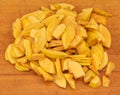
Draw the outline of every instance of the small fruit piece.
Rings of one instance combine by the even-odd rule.
[[[19,63],[27,63],[27,57],[25,55],[24,57],[18,58],[15,60]]]
[[[79,54],[91,55],[90,54],[90,50],[87,43],[84,41],[82,41],[76,48]]]
[[[64,71],[68,70],[68,64],[71,59],[68,58],[66,59],[62,62],[62,71]]]
[[[34,53],[36,54],[32,54],[32,56],[31,60],[38,60],[42,58],[45,58],[45,55],[41,53]]]
[[[101,24],[106,25],[106,18],[104,16],[94,13],[93,12],[91,17],[94,18],[97,23]]]
[[[56,10],[61,9],[70,10],[74,9],[74,6],[70,4],[60,3],[56,4],[51,4],[50,7],[52,10]]]
[[[69,72],[72,73],[75,79],[79,78],[84,76],[85,74],[81,66],[78,62],[73,61],[69,61],[68,66]]]
[[[16,19],[15,23],[14,21],[12,28],[13,26],[13,37],[16,38],[20,35],[21,31],[22,28],[20,19]]]
[[[87,83],[91,81],[92,79],[93,77],[94,79],[95,73],[93,71],[89,70],[85,73],[84,80],[84,82]]]
[[[90,87],[95,88],[99,87],[101,85],[101,81],[99,77],[97,75],[90,81],[89,85]]]
[[[105,87],[109,87],[110,83],[109,77],[108,79],[106,76],[103,76],[102,78],[103,86]]]
[[[75,27],[68,25],[70,26],[67,26],[62,36],[62,41],[64,49],[67,49],[74,38],[75,36]]]
[[[39,64],[43,70],[44,70],[49,73],[54,74],[55,73],[55,69],[54,64],[51,60],[47,58],[42,58],[44,59],[39,59]]]
[[[106,27],[101,24],[99,26],[99,31],[104,38],[105,40],[103,42],[103,46],[107,47],[108,48],[112,47],[111,46],[111,35],[109,31]]]
[[[112,16],[112,15],[102,10],[95,8],[93,10],[94,13],[104,16]]]
[[[73,89],[77,88],[75,86],[75,82],[73,78],[73,75],[69,73],[65,73],[64,76],[67,81],[72,89]]]
[[[102,70],[108,63],[108,56],[107,52],[104,52],[104,56],[101,63],[99,67],[99,70]]]
[[[35,17],[33,16],[28,16],[28,20],[30,24],[37,23],[40,21]]]
[[[77,15],[78,14],[74,11],[71,11],[63,9],[58,9],[60,10],[57,10],[56,14],[64,15],[65,17],[70,16],[76,17]]]
[[[40,51],[48,57],[53,58],[64,58],[68,56],[66,53],[54,50],[50,49],[42,49],[44,50]]]
[[[95,66],[93,65],[89,65],[91,66],[88,66],[90,70],[92,70],[95,74],[99,75],[99,73]]]
[[[37,53],[41,51],[44,47],[45,46],[47,41],[46,34],[46,28],[45,27],[41,28],[43,29],[37,30],[37,32],[34,38],[35,38],[36,42],[34,44],[34,48],[33,49],[35,53]]]
[[[66,88],[66,81],[62,72],[61,65],[60,64],[60,60],[58,59],[56,59],[55,65],[57,74],[55,76],[55,80],[54,81],[59,87]]]
[[[62,21],[61,23],[64,23],[66,25],[76,26],[77,25],[76,20],[77,19],[73,16],[66,16]]]
[[[86,29],[82,26],[78,25],[76,27],[76,35],[78,35],[84,38],[87,38],[88,36]]]
[[[88,21],[88,23],[85,27],[89,29],[98,29],[98,25],[96,21],[92,18],[91,18],[89,23]]]
[[[91,14],[93,10],[93,8],[86,8],[88,9],[83,9],[81,13],[78,14],[77,18],[78,24],[86,24],[87,21],[89,21]]]
[[[53,81],[54,79],[51,75],[46,72],[40,67],[38,67],[37,70],[44,78],[45,81]]]
[[[76,35],[70,45],[70,48],[74,48],[83,41],[83,38],[81,36],[77,35]]]
[[[54,80],[53,76],[44,71],[39,65],[38,63],[33,61],[34,62],[30,62],[30,65],[33,71],[34,70],[40,77],[42,75],[45,81],[53,81]]]
[[[16,46],[14,43],[12,46],[12,55],[14,58],[18,58],[23,56],[25,54],[17,47]]]
[[[54,36],[56,39],[60,39],[66,27],[66,25],[65,24],[61,24],[57,26],[53,32],[52,36],[53,34],[53,38]]]
[[[56,19],[51,22],[50,23],[47,28],[46,37],[47,37],[47,41],[48,41],[52,40],[52,36],[53,32],[59,23],[60,21],[57,20],[59,19]]]
[[[15,64],[15,68],[19,71],[24,71],[22,72],[27,71],[29,71],[29,68],[26,67],[21,65],[22,64],[16,63]]]
[[[115,69],[115,66],[113,62],[109,62],[106,69],[105,75],[110,76],[111,72]]]
[[[26,57],[29,59],[27,60],[31,60],[32,54],[32,45],[30,40],[26,39],[24,39],[24,45]]]
[[[90,69],[86,66],[83,66],[82,68],[85,73]]]
[[[5,52],[5,59],[9,61],[10,61],[11,64],[15,64],[16,62],[15,58],[12,56],[12,50],[13,44],[9,44]]]

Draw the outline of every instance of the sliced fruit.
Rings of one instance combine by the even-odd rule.
[[[94,7],[93,12],[96,13],[100,15],[107,16],[112,16],[112,15],[100,9],[95,8]]]
[[[74,38],[75,36],[75,27],[68,25],[70,26],[67,26],[62,36],[62,41],[64,49],[67,49]]]
[[[32,45],[30,40],[26,39],[24,39],[24,42],[25,54],[28,60],[31,60],[32,54]]]
[[[36,54],[32,54],[32,56],[31,60],[38,60],[46,57],[45,56],[45,55],[41,53],[34,53]]]
[[[25,55],[24,57],[18,58],[15,60],[19,63],[27,63],[27,57]]]
[[[107,52],[104,52],[104,56],[102,60],[102,62],[99,67],[99,70],[101,70],[105,67],[107,66],[108,62],[108,56]]]
[[[76,35],[70,45],[70,48],[74,48],[83,41],[83,38],[81,36],[77,35]]]
[[[40,51],[48,57],[53,58],[64,58],[68,56],[67,54],[63,52],[57,51],[50,49],[42,49],[44,50]]]
[[[57,26],[53,32],[52,36],[53,34],[53,38],[54,36],[56,39],[60,39],[66,27],[66,25],[65,24],[61,24]]]
[[[73,75],[69,73],[65,73],[64,76],[67,81],[72,89],[73,89],[77,88],[75,86],[75,82],[73,78]]]
[[[84,82],[87,83],[91,81],[95,76],[95,73],[93,71],[89,70],[85,73],[84,80]]]
[[[87,38],[88,36],[86,29],[82,26],[78,25],[76,27],[76,35],[78,35],[84,38]]]
[[[91,14],[93,10],[93,8],[85,8],[87,9],[83,9],[82,12],[78,14],[77,18],[78,24],[86,24],[87,21],[89,21]]]
[[[18,49],[14,43],[12,46],[12,55],[14,58],[18,58],[23,56],[24,55],[24,51],[23,53],[19,48]]]
[[[51,60],[47,58],[42,58],[44,59],[39,59],[39,64],[43,70],[44,70],[49,73],[54,74],[55,74],[55,68],[54,64]]]
[[[93,12],[91,17],[94,18],[97,23],[101,24],[106,25],[106,18],[104,16],[94,13]]]
[[[103,42],[103,46],[107,47],[108,48],[112,47],[111,46],[111,35],[109,31],[106,27],[101,24],[99,26],[99,31],[104,38],[105,40]]]
[[[73,16],[66,16],[62,21],[61,23],[63,23],[67,25],[70,25],[75,27],[77,25],[76,20],[77,19]]]
[[[48,41],[52,40],[52,36],[53,32],[54,31],[56,27],[59,23],[57,19],[56,19],[50,23],[47,28],[47,35],[46,33],[47,41]]]
[[[21,65],[22,64],[16,63],[15,64],[15,68],[19,71],[24,71],[22,72],[27,71],[29,71],[29,68],[26,67]]]
[[[90,50],[86,42],[84,41],[82,41],[76,48],[79,54],[82,55],[80,54],[90,55]]]
[[[87,25],[85,27],[89,29],[98,29],[98,25],[96,21],[95,22],[94,18],[91,18]]]
[[[66,81],[62,72],[61,65],[60,64],[60,60],[58,59],[56,59],[55,65],[57,74],[55,76],[55,80],[54,81],[59,87],[66,88]]]
[[[105,74],[105,75],[110,76],[111,72],[115,69],[115,64],[113,62],[109,62],[107,66],[107,68]]]
[[[68,66],[69,72],[72,73],[75,79],[79,78],[84,76],[85,74],[81,66],[78,62],[73,61],[69,61]]]
[[[62,71],[64,71],[68,70],[68,65],[69,61],[70,61],[72,60],[68,58],[66,59],[62,62]]]
[[[35,36],[34,39],[35,37],[36,41],[34,44],[34,48],[33,49],[35,53],[37,53],[41,51],[44,47],[45,46],[47,41],[46,34],[46,28],[44,26],[42,29],[38,30],[38,31]]]
[[[70,10],[74,9],[74,6],[70,4],[63,3],[59,3],[57,4],[51,4],[50,7],[52,10],[56,10],[61,9]]]
[[[10,61],[11,64],[15,64],[16,62],[15,58],[12,56],[12,50],[13,44],[9,44],[5,52],[5,59],[9,61]]]
[[[89,85],[90,87],[95,88],[99,87],[101,85],[101,81],[99,77],[97,75],[90,81]]]
[[[110,83],[109,77],[108,79],[105,75],[102,77],[102,82],[104,87],[109,87]]]
[[[13,37],[16,38],[20,35],[21,31],[22,28],[20,19],[16,19],[16,20],[13,24],[12,29],[13,27]]]
[[[40,21],[35,17],[33,16],[28,16],[28,20],[30,24],[37,23]]]
[[[58,9],[56,13],[62,15],[64,15],[66,17],[67,16],[71,16],[76,17],[77,15],[78,14],[74,11],[71,11],[63,9],[59,9],[59,11]]]

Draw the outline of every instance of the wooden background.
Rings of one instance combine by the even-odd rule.
[[[0,95],[49,95],[47,94],[54,95],[119,95],[120,89],[120,9],[119,4],[120,6],[120,0],[0,0]],[[20,17],[25,14],[36,10],[40,8],[41,4],[43,6],[47,6],[50,4],[54,3],[58,3],[59,2],[63,2],[72,4],[76,6],[78,11],[79,11],[83,8],[92,7],[99,8],[107,11],[113,14],[113,17],[106,19],[108,20],[107,25],[111,33],[112,37],[112,46],[110,50],[108,50],[109,55],[109,59],[115,63],[116,67],[116,68],[110,77],[111,81],[111,84],[109,88],[100,87],[96,89],[93,89],[89,87],[85,84],[78,80],[76,82],[77,89],[73,90],[68,86],[67,85],[67,89],[62,89],[57,86],[52,82],[44,82],[43,78],[39,77],[33,72],[25,72],[27,73],[17,71],[10,63],[5,61],[4,56],[4,54],[5,50],[9,43],[13,42],[12,32],[11,27],[12,23],[16,18]]]

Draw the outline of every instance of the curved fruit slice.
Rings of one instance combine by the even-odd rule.
[[[66,29],[63,34],[62,37],[62,41],[64,49],[67,49],[74,38],[75,36],[75,27],[68,25],[66,28]]]
[[[26,67],[21,65],[22,64],[16,63],[15,64],[15,68],[19,71],[24,71],[22,72],[27,71],[29,71],[29,68]]]
[[[63,52],[57,51],[49,49],[43,49],[41,52],[47,56],[51,58],[64,58],[68,56],[69,55]]]
[[[63,3],[59,3],[57,4],[51,4],[50,7],[52,10],[56,10],[61,9],[71,10],[74,9],[74,6],[70,4]]]
[[[47,58],[44,58],[39,60],[39,64],[43,70],[44,70],[49,73],[54,74],[55,73],[55,69],[54,64],[51,60]]]
[[[56,59],[55,65],[57,74],[55,76],[55,80],[54,81],[59,87],[66,88],[66,81],[62,72],[60,61],[59,59]]]
[[[73,75],[69,73],[65,73],[64,76],[67,81],[72,89],[73,89],[77,88],[75,86],[75,82],[73,78]]]
[[[20,35],[21,31],[22,28],[20,19],[16,19],[15,23],[14,21],[12,28],[13,26],[13,37],[16,38]]]
[[[111,72],[115,69],[115,64],[113,62],[109,62],[107,66],[107,68],[105,74],[108,76],[110,76]]]
[[[99,26],[99,31],[104,38],[106,40],[103,41],[103,45],[108,48],[112,47],[111,46],[111,35],[109,31],[106,27],[101,24]]]
[[[96,88],[100,86],[101,85],[101,81],[99,77],[96,75],[90,82],[89,86],[93,88]]]
[[[85,75],[85,74],[81,66],[78,62],[73,61],[69,61],[68,65],[68,69],[70,73],[72,73],[75,79],[79,78]]]

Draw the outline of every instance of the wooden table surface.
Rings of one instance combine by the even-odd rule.
[[[0,95],[49,95],[47,94],[54,95],[120,95],[120,46],[120,9],[119,4],[120,6],[120,0],[0,0]],[[83,8],[92,7],[99,8],[107,11],[113,14],[113,17],[107,19],[107,26],[109,29],[111,33],[112,37],[112,45],[111,49],[108,50],[109,56],[109,60],[113,61],[115,63],[116,67],[114,71],[110,77],[111,81],[110,87],[108,88],[100,87],[96,89],[93,89],[89,87],[80,80],[76,80],[76,90],[72,90],[68,85],[66,89],[59,88],[55,83],[51,82],[44,82],[43,78],[42,77],[38,77],[34,72],[20,72],[15,69],[13,65],[12,65],[4,59],[4,54],[5,50],[9,43],[13,42],[12,32],[11,27],[12,23],[16,18],[20,17],[25,14],[36,10],[40,8],[41,4],[43,6],[47,6],[50,4],[54,3],[58,3],[59,2],[63,2],[72,4],[76,6],[78,11],[79,11]]]

